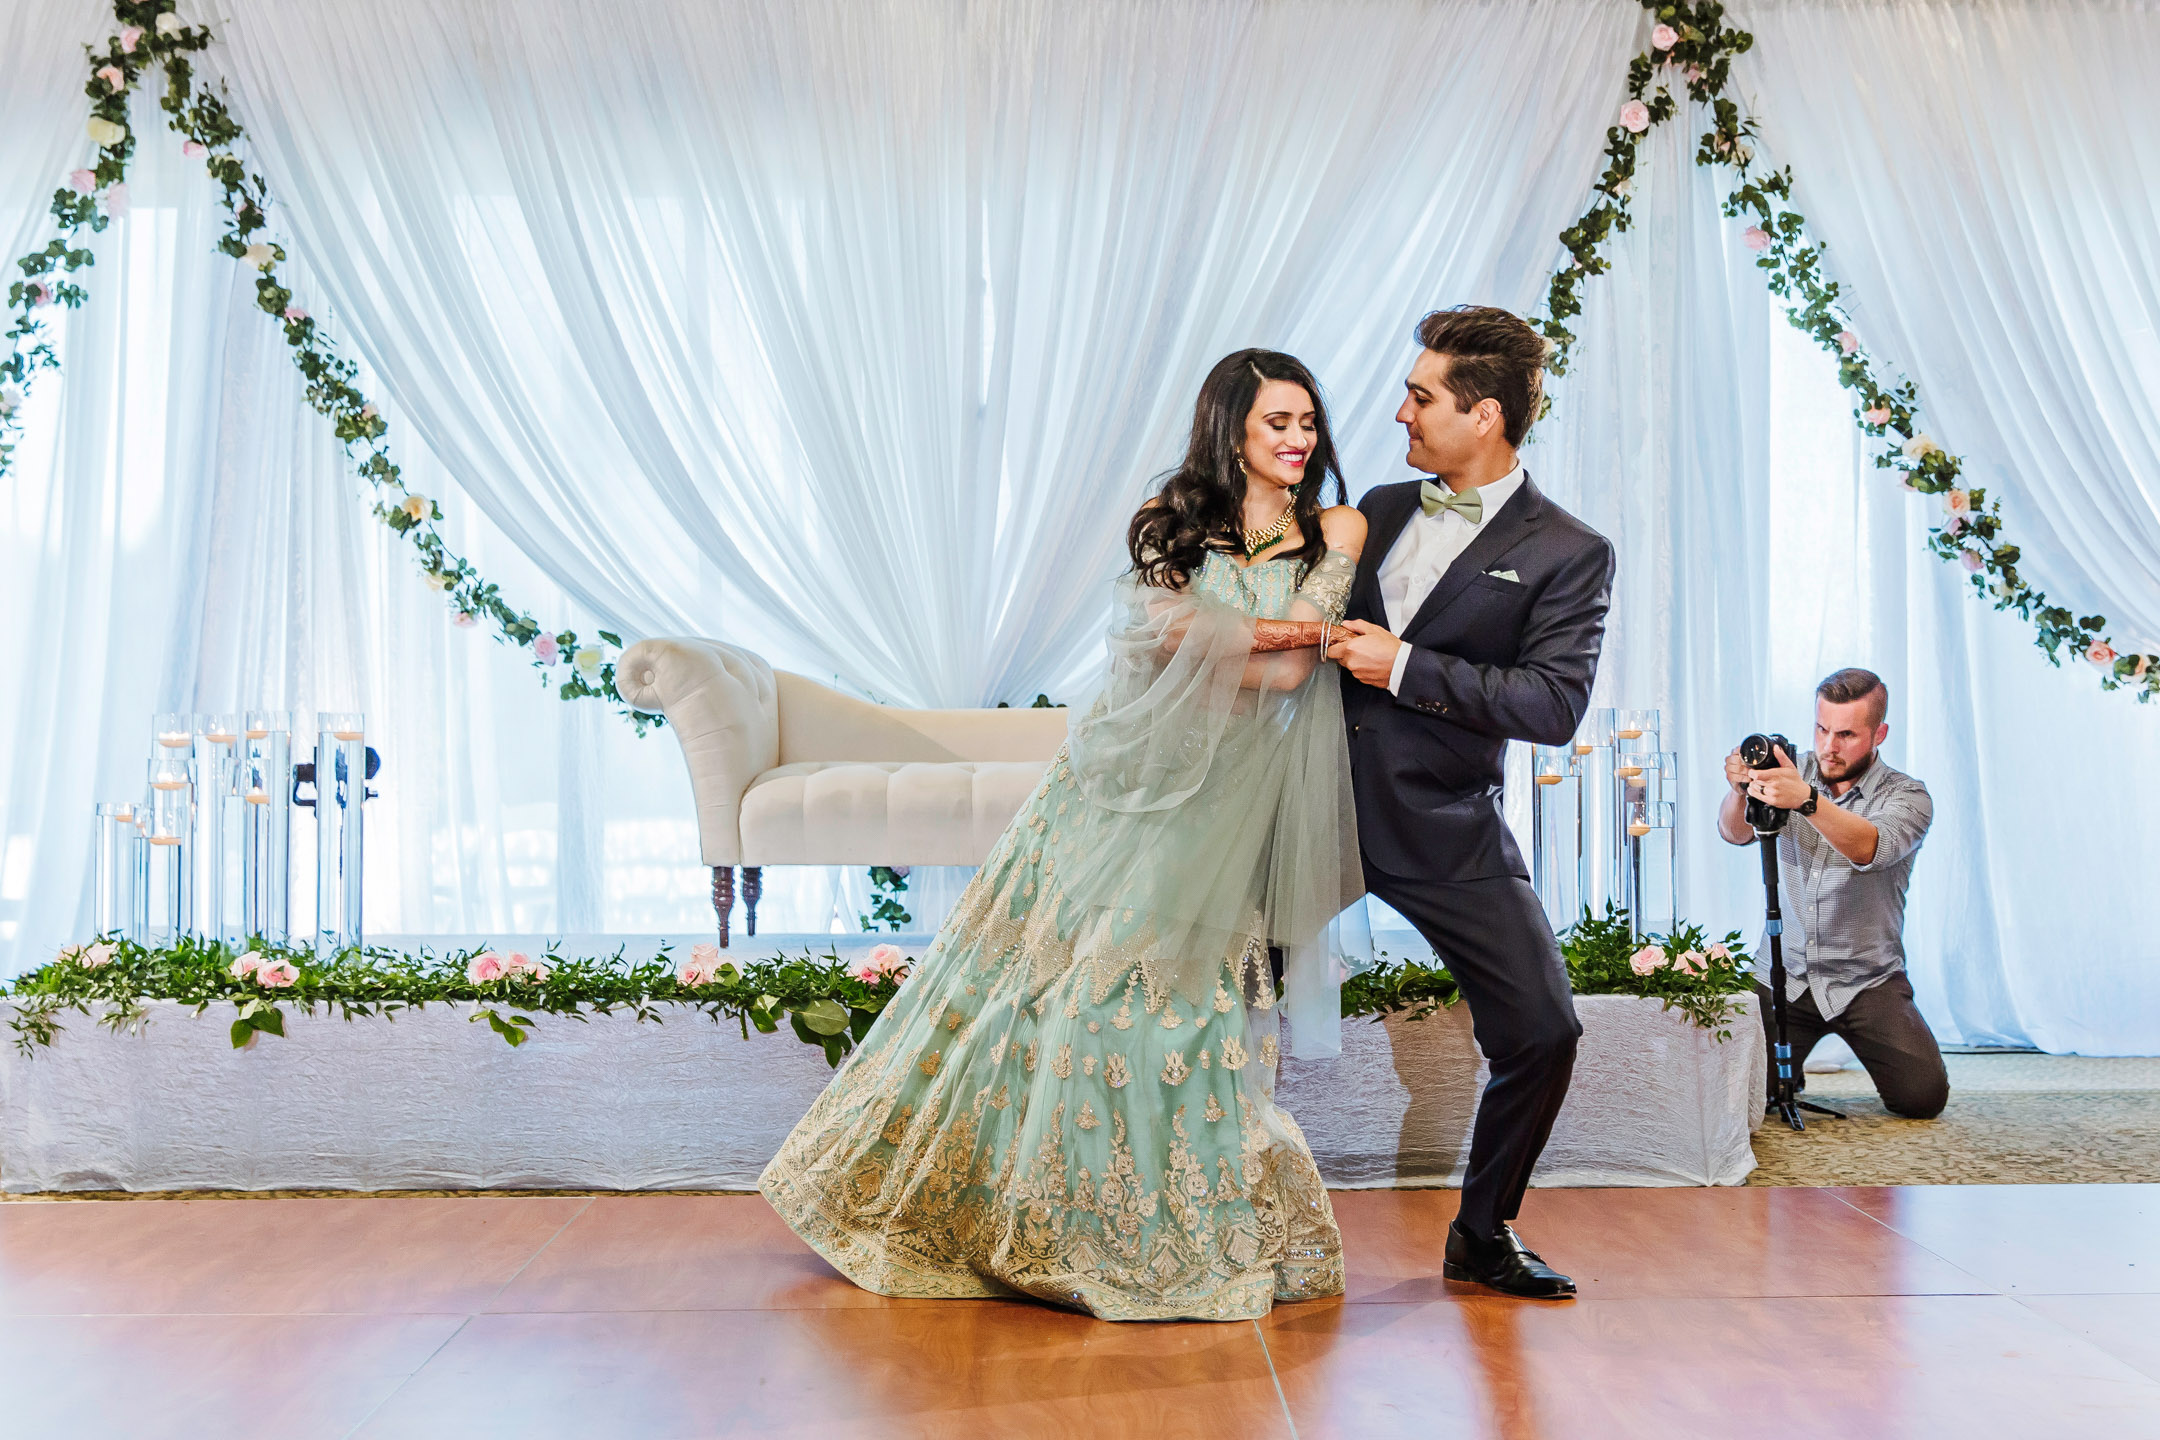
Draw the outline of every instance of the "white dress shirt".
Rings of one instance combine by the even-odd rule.
[[[1421,507],[1414,512],[1383,561],[1377,576],[1389,631],[1399,636],[1448,569],[1513,495],[1522,484],[1523,472],[1519,463],[1508,474],[1480,488],[1482,507],[1480,521],[1475,525],[1457,511],[1447,509],[1428,517]],[[1397,694],[1412,650],[1406,642],[1398,650],[1388,684],[1389,692]]]

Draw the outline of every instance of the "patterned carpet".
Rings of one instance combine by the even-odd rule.
[[[1946,1112],[1933,1122],[1898,1119],[1883,1109],[1866,1074],[1858,1069],[1807,1076],[1807,1097],[1845,1112],[1844,1121],[1808,1116],[1808,1129],[1796,1133],[1769,1117],[1753,1140],[1758,1167],[1746,1183],[1756,1186],[2160,1182],[2160,1058],[2103,1059],[2000,1052],[1946,1055],[1953,1090]]]

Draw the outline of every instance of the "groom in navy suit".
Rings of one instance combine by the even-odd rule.
[[[1345,712],[1367,888],[1415,924],[1459,983],[1491,1074],[1478,1109],[1458,1214],[1447,1237],[1445,1276],[1536,1299],[1572,1296],[1576,1286],[1525,1247],[1510,1226],[1568,1088],[1580,1028],[1559,949],[1502,812],[1503,756],[1508,739],[1560,744],[1573,737],[1586,708],[1599,657],[1615,562],[1609,542],[1537,491],[1516,453],[1541,404],[1544,340],[1521,319],[1497,308],[1465,306],[1429,314],[1416,329],[1421,346],[1397,420],[1407,428],[1409,466],[1434,478],[1375,487],[1360,502],[1369,532],[1343,627],[1353,633],[1328,651],[1345,669]]]

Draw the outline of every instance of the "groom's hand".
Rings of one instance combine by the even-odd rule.
[[[1370,622],[1352,619],[1338,627],[1338,633],[1349,632],[1347,638],[1338,638],[1327,651],[1327,658],[1340,664],[1362,683],[1385,689],[1391,677],[1396,655],[1403,642],[1390,632]]]

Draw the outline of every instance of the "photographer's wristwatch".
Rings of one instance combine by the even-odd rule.
[[[1805,816],[1812,816],[1817,810],[1819,794],[1814,786],[1810,785],[1808,797],[1805,802],[1796,808],[1796,813]]]

